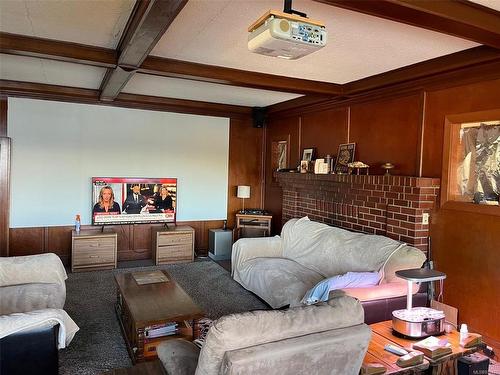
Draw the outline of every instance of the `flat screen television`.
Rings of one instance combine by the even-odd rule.
[[[111,177],[92,177],[92,225],[107,225],[149,223],[161,223],[176,222],[177,194],[177,178],[133,178]]]

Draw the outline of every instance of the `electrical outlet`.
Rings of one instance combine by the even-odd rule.
[[[422,218],[422,224],[429,224],[429,213],[423,213]]]

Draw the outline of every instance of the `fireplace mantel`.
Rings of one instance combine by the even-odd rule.
[[[403,176],[384,176],[315,174],[305,173],[275,172],[275,176],[283,190],[282,213],[283,223],[294,217],[308,216],[312,220],[360,232],[384,235],[409,244],[424,251],[428,251],[429,224],[423,224],[423,213],[430,214],[435,204],[439,192],[440,180],[435,178]]]

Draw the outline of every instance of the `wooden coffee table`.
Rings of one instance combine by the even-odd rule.
[[[156,347],[161,341],[181,337],[192,341],[193,335],[193,321],[204,316],[203,311],[194,303],[190,297],[170,276],[166,271],[162,271],[170,281],[143,285],[138,285],[131,273],[118,274],[114,276],[117,284],[117,295],[116,312],[129,353],[133,363],[157,358]],[[145,333],[151,326],[163,324],[173,322],[178,324],[179,332],[174,335],[148,339]]]
[[[396,365],[397,356],[390,353],[384,350],[385,344],[391,344],[402,347],[408,350],[412,350],[412,344],[421,340],[413,340],[400,337],[393,334],[392,327],[392,321],[386,321],[369,325],[372,329],[372,337],[364,363],[374,362],[379,363],[387,367],[387,374],[417,374],[428,368],[428,373],[434,375],[451,375],[456,374],[457,365],[457,361],[460,357],[477,351],[477,348],[464,348],[459,345],[459,333],[455,331],[438,336],[440,338],[447,338],[452,348],[452,353],[443,357],[434,360],[426,357],[423,364],[414,367],[402,368]]]

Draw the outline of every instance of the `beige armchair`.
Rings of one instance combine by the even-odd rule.
[[[319,374],[358,375],[371,335],[370,327],[363,323],[364,319],[363,309],[359,301],[351,297],[341,295],[330,300],[326,303],[283,310],[262,310],[224,316],[215,322],[208,332],[206,340],[201,350],[192,343],[182,339],[169,340],[160,344],[157,349],[158,356],[169,375],[188,375],[243,374],[261,375],[278,374]]]

